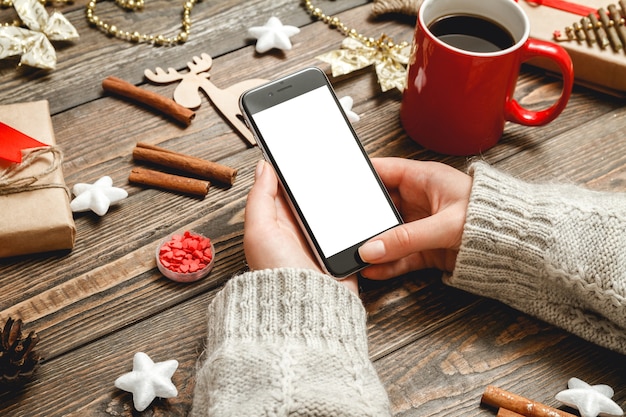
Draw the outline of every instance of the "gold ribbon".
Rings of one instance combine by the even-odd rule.
[[[0,59],[21,54],[20,64],[45,69],[55,69],[57,60],[56,53],[50,40],[71,40],[79,37],[78,33],[72,24],[58,11],[49,16],[43,5],[37,0],[13,0],[13,4],[20,19],[26,28],[14,26],[0,26]]]
[[[346,37],[343,41],[340,49],[331,51],[316,58],[331,64],[332,74],[335,78],[369,66],[374,65],[378,80],[383,92],[395,88],[403,92],[406,85],[406,69],[409,59],[410,46],[399,47],[391,42],[387,36],[383,35],[380,39],[366,44],[352,37]]]

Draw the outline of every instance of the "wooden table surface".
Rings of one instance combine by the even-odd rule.
[[[108,37],[86,23],[84,0],[58,7],[77,28],[80,40],[56,44],[59,66],[52,72],[17,67],[17,59],[0,60],[0,104],[49,100],[56,139],[65,154],[63,167],[66,183],[93,182],[106,174],[130,195],[101,218],[90,212],[74,215],[78,232],[73,251],[0,259],[0,321],[10,316],[23,318],[26,331],[36,330],[41,340],[37,348],[44,358],[35,378],[20,391],[0,393],[0,416],[183,416],[189,412],[194,384],[194,367],[204,345],[207,305],[230,277],[246,268],[242,245],[244,207],[260,151],[250,146],[222,119],[205,96],[190,127],[185,127],[148,108],[102,92],[101,81],[111,74],[146,89],[171,97],[176,84],[156,85],[143,78],[144,69],[172,67],[183,72],[192,57],[206,52],[214,58],[211,80],[222,89],[247,78],[272,79],[309,65],[330,69],[315,56],[339,47],[343,35],[310,18],[299,0],[203,0],[193,8],[191,35],[186,44],[167,48],[132,44]],[[626,408],[626,359],[501,304],[444,286],[437,271],[422,271],[382,283],[363,282],[362,298],[369,314],[370,354],[388,392],[395,416],[495,416],[495,411],[479,404],[485,387],[492,384],[551,406],[561,406],[554,398],[570,377],[614,387],[616,403]],[[626,192],[626,108],[621,100],[576,86],[568,106],[557,121],[545,127],[531,128],[507,124],[501,143],[479,157],[524,179],[565,181],[603,190]],[[339,96],[351,95],[361,120],[354,125],[369,155],[441,161],[464,170],[469,158],[441,156],[423,149],[404,134],[398,119],[401,92],[381,92],[371,67],[332,81]],[[139,140],[228,165],[240,171],[231,188],[213,186],[204,200],[128,184],[129,171],[138,164],[131,157],[132,149]],[[192,284],[177,284],[163,277],[156,268],[154,254],[156,243],[174,230],[191,227],[211,237],[218,253],[214,269],[207,278]],[[178,398],[156,401],[143,413],[132,412],[132,395],[115,388],[112,381],[132,368],[132,356],[142,350],[157,362],[175,358],[181,363],[172,380],[179,389]],[[414,20],[399,15],[371,18],[371,4],[364,0],[319,1],[327,14],[338,13],[343,22],[374,38],[383,32],[397,40],[411,40]],[[171,34],[179,31],[182,6],[169,0],[147,0],[143,13],[122,13],[111,1],[97,3],[100,18],[113,20],[120,29]],[[262,24],[274,14],[284,23],[301,27],[290,51],[256,54],[246,28]],[[523,104],[538,109],[553,101],[560,93],[560,82],[528,67],[520,77],[516,95]],[[0,21],[9,21],[12,9],[2,9]]]

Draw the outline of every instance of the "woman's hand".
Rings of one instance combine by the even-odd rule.
[[[244,238],[244,249],[249,267],[253,270],[269,269],[285,267],[310,269],[322,272],[284,196],[279,187],[278,179],[272,167],[263,160],[258,163],[255,173],[255,183],[248,195],[245,213]],[[355,275],[342,280],[342,283],[354,292],[359,293]]]
[[[379,158],[372,161],[381,179],[386,186],[405,223],[381,234],[362,245],[359,251],[361,258],[372,265],[362,271],[362,275],[371,279],[386,279],[419,269],[436,268],[450,272],[454,267],[461,240],[472,183],[471,177],[447,165],[435,162],[423,162],[397,158]]]

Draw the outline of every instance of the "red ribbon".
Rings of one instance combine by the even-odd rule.
[[[36,147],[49,146],[32,138],[13,128],[1,122],[0,123],[0,159],[15,163],[22,163],[22,150]]]
[[[564,11],[582,16],[587,16],[592,13],[596,15],[597,11],[590,7],[578,4],[563,0],[525,0],[529,3],[537,5],[541,5],[557,9]]]

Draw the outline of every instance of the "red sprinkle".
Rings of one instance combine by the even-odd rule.
[[[182,273],[192,273],[203,269],[211,262],[213,255],[211,249],[211,239],[186,231],[182,235],[178,234],[172,235],[171,239],[163,244],[159,250],[159,259],[162,265],[173,272]]]

